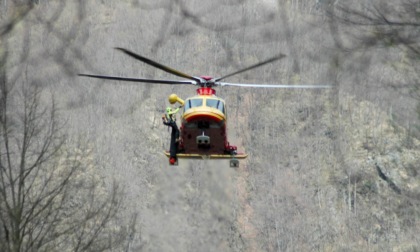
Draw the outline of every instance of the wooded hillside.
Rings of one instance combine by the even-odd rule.
[[[384,5],[377,0],[350,6],[334,1],[167,0],[21,1],[0,0],[0,251],[420,251],[420,124],[419,63],[420,5],[418,1],[400,0]],[[227,79],[234,83],[294,84],[329,84],[332,89],[322,90],[261,89],[220,86],[215,92],[227,102],[229,141],[250,155],[236,169],[230,168],[228,160],[181,160],[179,166],[169,166],[163,150],[168,149],[170,133],[160,120],[171,93],[186,98],[195,94],[195,87],[131,83],[90,79],[76,76],[81,73],[157,79],[174,79],[171,75],[135,60],[113,48],[125,48],[191,75],[222,76],[282,53],[286,55],[284,59]]]

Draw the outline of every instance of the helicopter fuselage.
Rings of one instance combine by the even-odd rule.
[[[181,119],[180,136],[181,140],[179,146],[180,153],[190,153],[202,155],[215,155],[236,154],[236,146],[231,146],[228,141],[227,136],[227,112],[224,100],[216,96],[214,89],[205,87],[197,89],[197,95],[186,99],[184,103],[184,107]]]

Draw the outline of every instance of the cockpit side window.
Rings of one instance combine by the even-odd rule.
[[[220,100],[212,99],[206,99],[206,106],[209,107],[217,108],[217,102]]]
[[[224,105],[223,101],[222,101],[218,99],[207,99],[206,102],[206,106],[216,108],[222,112],[223,114],[224,112]]]
[[[219,100],[217,108],[224,114],[225,113],[224,102],[223,102]]]
[[[199,98],[195,98],[197,99],[190,99],[186,100],[185,105],[184,111],[185,111],[191,108],[198,107],[203,105],[203,99]]]

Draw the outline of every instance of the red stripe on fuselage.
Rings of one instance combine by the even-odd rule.
[[[184,118],[188,123],[194,121],[213,121],[217,123],[221,122],[222,121],[219,117],[211,115],[212,114],[199,114],[195,115],[192,115],[188,117],[184,117]]]

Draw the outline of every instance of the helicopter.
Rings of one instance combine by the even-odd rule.
[[[139,78],[133,78],[87,74],[78,74],[79,76],[109,80],[136,82],[156,84],[179,85],[193,85],[198,86],[195,96],[189,97],[184,100],[174,94],[169,95],[168,99],[170,104],[180,104],[179,108],[183,108],[181,116],[181,124],[177,136],[171,135],[170,151],[163,151],[168,158],[170,165],[178,165],[178,158],[193,159],[229,159],[231,167],[239,167],[239,159],[245,159],[248,155],[243,152],[238,152],[237,146],[229,144],[227,133],[227,107],[225,101],[216,95],[215,87],[220,86],[230,86],[264,88],[330,88],[330,85],[287,85],[253,84],[235,83],[221,82],[227,78],[233,76],[284,58],[285,54],[280,54],[266,60],[218,78],[214,78],[210,76],[193,76],[182,72],[159,63],[145,57],[123,48],[114,48],[135,59],[176,76],[183,78],[185,80],[163,80]],[[179,129],[172,128],[173,132]]]

